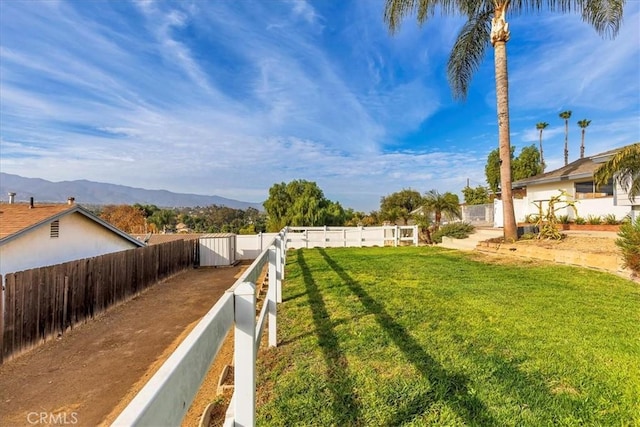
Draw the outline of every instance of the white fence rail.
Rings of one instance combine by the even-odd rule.
[[[268,323],[268,346],[277,346],[277,303],[282,302],[281,286],[285,276],[286,250],[292,248],[400,245],[404,243],[418,244],[418,226],[363,227],[342,228],[326,227],[292,227],[275,234],[262,234],[255,236],[237,236],[237,259],[243,259],[257,252],[251,265],[203,318],[112,424],[116,426],[171,426],[180,425],[229,331],[234,327],[234,391],[226,417],[225,426],[255,426],[256,358],[263,331]],[[268,290],[264,304],[256,320],[256,285],[266,265],[268,265]]]
[[[269,325],[269,346],[275,346],[277,342],[276,303],[281,301],[281,283],[283,279],[286,251],[286,229],[273,239],[245,272],[202,319],[112,424],[116,426],[171,426],[180,425],[226,337],[235,323],[234,338],[234,393],[225,424],[230,426],[234,425],[251,426],[255,424],[255,382],[256,354],[267,318]],[[256,325],[256,283],[266,264],[268,264],[268,290],[264,305]]]
[[[291,248],[336,247],[360,247],[383,246],[398,246],[404,243],[418,245],[418,227],[414,225],[412,226],[398,226],[362,227],[288,227],[287,242],[287,246]]]

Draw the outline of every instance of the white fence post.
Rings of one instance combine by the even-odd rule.
[[[256,308],[255,285],[250,282],[242,282],[235,290],[235,331],[234,342],[235,346],[234,357],[234,382],[235,406],[234,410],[235,426],[255,426],[255,407],[256,385],[255,381],[256,371],[255,327]]]
[[[286,256],[287,246],[287,230],[286,227],[282,234],[281,245],[280,244],[281,249],[282,259],[282,266],[280,274],[281,281],[283,281],[285,277]]]
[[[413,242],[414,246],[418,246],[419,242],[418,230],[418,226],[414,224],[413,229]]]
[[[281,290],[283,266],[283,260],[282,251],[283,243],[281,239],[277,239],[274,241],[276,252],[276,283],[275,288],[276,290],[275,295],[277,304],[282,302],[282,294]]]
[[[275,243],[269,249],[268,284],[269,288],[268,289],[267,300],[265,303],[269,304],[268,307],[268,319],[269,335],[268,340],[270,348],[277,346],[277,291],[276,293],[277,285],[277,247]]]

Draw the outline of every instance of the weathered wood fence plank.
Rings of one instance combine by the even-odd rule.
[[[131,298],[148,287],[180,271],[194,266],[198,256],[198,240],[184,240],[114,253],[41,268],[6,274],[4,278],[4,298],[0,298],[0,364],[23,351],[63,334],[76,324],[88,321],[111,306]]]

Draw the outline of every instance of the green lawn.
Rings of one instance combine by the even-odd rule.
[[[413,248],[365,248],[296,250],[289,252],[283,298],[278,314],[279,348],[261,352],[258,366],[258,425],[377,426],[423,425],[536,426],[559,425],[640,425],[640,285],[612,275],[584,269],[529,262],[497,262],[492,258],[429,247]]]

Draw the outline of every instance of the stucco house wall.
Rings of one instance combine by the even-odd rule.
[[[51,237],[51,221],[43,224],[7,242],[0,247],[0,274],[4,274],[91,257],[133,248],[138,246],[76,211],[59,218],[59,237]]]

